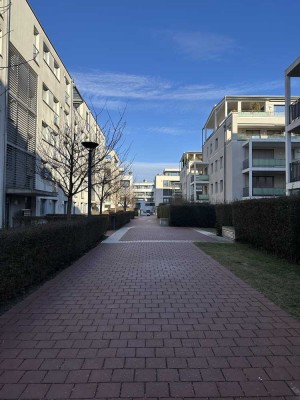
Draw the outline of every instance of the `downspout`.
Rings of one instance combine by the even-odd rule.
[[[4,117],[4,129],[3,136],[4,134],[3,147],[3,151],[4,155],[3,160],[3,185],[2,218],[1,224],[3,228],[4,227],[9,225],[9,215],[6,221],[6,170],[7,148],[7,132],[8,122],[7,124],[8,116],[8,112],[9,90],[9,69],[10,68],[6,68],[6,72],[4,85],[5,87],[5,96]],[[9,0],[8,8],[7,10],[8,16],[7,16],[6,49],[7,67],[9,66],[9,50],[10,38],[11,16],[11,1]]]

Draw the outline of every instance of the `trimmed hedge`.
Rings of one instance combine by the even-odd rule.
[[[216,223],[216,227],[217,235],[220,236],[222,235],[222,226],[231,226],[233,225],[232,214],[232,204],[226,203],[222,204],[217,204],[215,205]]]
[[[195,227],[210,228],[215,227],[215,209],[213,205],[206,203],[202,203],[200,204],[171,205],[166,206],[162,206],[158,207],[158,218],[169,218],[169,226],[186,227]]]
[[[268,199],[259,199],[240,201],[232,203],[233,217],[233,225],[239,240],[247,242],[257,247],[263,248],[279,256],[294,262],[300,262],[300,196],[292,196],[288,197],[284,197]]]
[[[86,252],[100,242],[107,229],[108,221],[108,216],[94,216],[90,218],[81,218],[76,220],[56,222],[29,227],[25,229],[20,228],[16,230],[4,231],[0,233],[0,302],[4,302],[19,295],[27,288],[33,285],[44,281],[50,275],[68,265]]]
[[[107,229],[114,230],[118,229],[122,227],[126,224],[130,222],[131,219],[134,219],[135,213],[134,211],[123,211],[115,213],[110,213],[109,216],[109,228]]]

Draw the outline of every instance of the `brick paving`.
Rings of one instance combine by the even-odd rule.
[[[0,399],[153,399],[300,399],[300,324],[256,291],[248,286],[186,240],[215,240],[191,229],[159,227],[154,217],[141,217],[130,224],[127,232],[117,243],[101,244],[2,316],[0,338]]]

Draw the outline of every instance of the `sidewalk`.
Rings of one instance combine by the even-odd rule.
[[[43,286],[0,318],[0,399],[110,399],[114,398],[145,399],[235,399],[300,399],[300,324],[256,291],[248,286],[196,247],[192,241],[213,241],[218,239],[200,233],[191,228],[159,227],[156,217],[139,217]]]

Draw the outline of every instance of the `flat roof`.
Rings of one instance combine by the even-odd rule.
[[[286,76],[295,77],[300,77],[300,57],[299,57],[285,70],[285,74]]]

